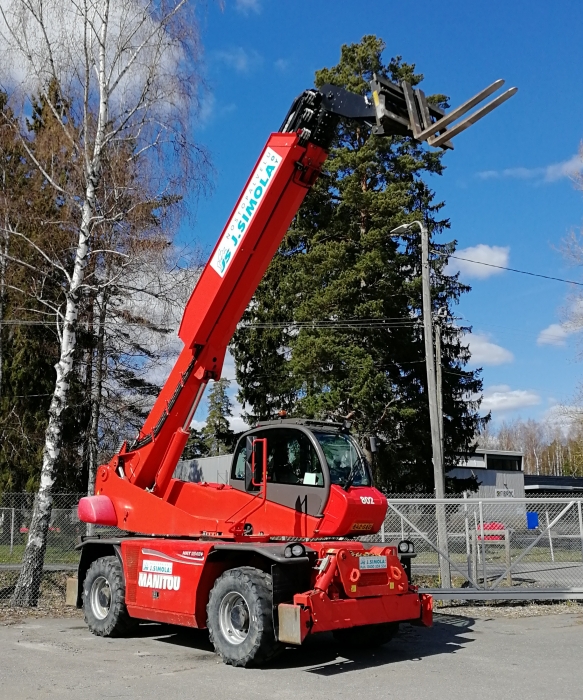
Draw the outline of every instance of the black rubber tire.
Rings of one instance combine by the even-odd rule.
[[[284,648],[275,638],[272,607],[272,580],[270,575],[252,567],[240,567],[225,571],[215,582],[210,594],[207,609],[207,624],[211,641],[216,651],[221,657],[224,663],[240,667],[256,666],[267,662]],[[224,633],[220,621],[221,602],[231,593],[235,593],[244,599],[249,613],[248,630],[243,641],[234,644]]]
[[[397,634],[399,627],[399,623],[382,623],[384,624],[368,625],[334,630],[333,635],[336,641],[343,646],[351,648],[372,648],[380,646],[387,643]]]
[[[85,621],[93,634],[105,637],[116,637],[128,635],[138,625],[137,621],[129,616],[125,603],[125,581],[122,566],[117,556],[114,555],[100,558],[94,561],[89,568],[84,581],[82,598]],[[94,607],[92,588],[105,580],[110,592],[109,609],[104,617]]]

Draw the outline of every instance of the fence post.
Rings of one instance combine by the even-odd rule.
[[[467,493],[465,490],[463,494],[464,500],[464,511],[465,527],[466,549],[466,553],[468,572],[468,576],[471,580],[472,576],[472,561],[470,540],[469,523],[468,518],[467,497]]]
[[[401,540],[403,540],[405,539],[404,530],[404,523],[402,515],[400,518],[401,524]]]
[[[480,530],[481,543],[482,559],[483,581],[484,589],[487,589],[486,566],[485,542],[484,533],[483,505],[482,500],[480,500],[479,503]]]
[[[478,562],[481,566],[481,557],[480,550],[478,546],[478,535],[479,531],[477,515],[474,509],[474,514],[475,535],[474,539],[476,543],[477,557]],[[478,573],[477,569],[474,571],[476,580],[477,580]]]
[[[381,528],[381,542],[384,543],[385,541],[385,522],[384,519]]]
[[[553,545],[551,532],[550,523],[548,512],[548,510],[545,510],[547,529],[548,527],[548,534],[550,550],[552,562],[555,562]]]
[[[511,548],[510,537],[511,535],[510,530],[506,529],[504,532],[506,561],[507,571],[507,582],[508,586],[512,587],[511,562]]]
[[[13,553],[14,537],[14,531],[15,513],[15,509],[13,506],[11,513],[11,518],[10,539],[10,555],[11,557]]]
[[[477,585],[479,571],[478,568],[478,560],[479,550],[477,537],[478,535],[477,530],[472,532],[471,536],[472,552],[472,570],[473,578]]]
[[[583,526],[582,507],[581,500],[579,500],[578,503],[578,516],[581,542],[582,558],[583,560]]]

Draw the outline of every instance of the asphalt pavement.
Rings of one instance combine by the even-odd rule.
[[[0,626],[0,696],[12,700],[55,698],[62,700],[101,700],[105,698],[132,698],[148,700],[206,699],[211,700],[276,700],[364,698],[368,700],[395,698],[402,700],[467,700],[474,697],[496,700],[568,700],[583,697],[583,615],[577,613],[534,617],[478,619],[437,614],[433,629],[405,626],[390,643],[374,651],[342,652],[329,634],[312,638],[302,648],[290,648],[265,669],[239,669],[224,665],[212,651],[205,632],[144,623],[132,639],[105,639],[92,636],[80,618],[31,618],[16,624]]]

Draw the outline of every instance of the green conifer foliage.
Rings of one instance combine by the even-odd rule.
[[[470,290],[454,276],[444,274],[448,254],[455,250],[455,242],[438,242],[449,222],[439,216],[444,203],[437,202],[426,180],[443,172],[442,152],[432,151],[407,137],[375,137],[369,130],[350,122],[343,122],[331,149],[325,174],[307,196],[246,313],[232,345],[240,388],[239,398],[247,408],[247,420],[274,418],[280,408],[297,417],[336,418],[352,414],[353,427],[366,447],[369,435],[379,435],[382,444],[374,459],[377,483],[389,491],[433,490],[433,479],[421,312],[420,238],[417,230],[397,240],[390,231],[403,222],[423,218],[431,232],[432,299],[435,311],[445,306],[449,315],[462,294]],[[470,355],[459,328],[450,324],[444,327],[442,352],[446,466],[452,467],[457,452],[466,453],[477,429],[481,424],[476,397],[483,387],[478,372],[464,369]],[[384,41],[374,36],[365,36],[360,43],[342,47],[339,64],[316,72],[316,86],[331,83],[365,95],[374,71],[396,82],[405,79],[417,86],[424,78],[398,56],[383,64]],[[438,94],[428,99],[446,107],[446,97]]]
[[[229,453],[233,448],[235,434],[230,427],[228,418],[232,415],[232,406],[227,391],[230,384],[229,380],[223,378],[213,383],[208,395],[208,404],[209,408],[206,424],[200,432],[202,439],[208,450],[208,456],[215,456]]]

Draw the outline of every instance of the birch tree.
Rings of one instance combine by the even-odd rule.
[[[40,94],[62,135],[54,148],[67,144],[69,163],[67,178],[57,178],[53,165],[60,155],[48,148],[41,155],[32,146],[24,117],[18,123],[20,143],[48,189],[72,214],[69,225],[75,236],[69,260],[63,261],[51,249],[52,221],[43,221],[47,245],[41,246],[12,224],[6,226],[11,236],[19,236],[30,245],[61,280],[62,297],[57,303],[47,304],[47,313],[54,314],[59,342],[59,357],[55,366],[56,377],[50,405],[39,486],[22,567],[12,600],[15,605],[37,604],[52,503],[51,494],[62,441],[63,411],[67,408],[74,365],[80,311],[87,294],[102,293],[113,280],[88,272],[99,267],[96,260],[114,259],[120,277],[129,254],[122,245],[101,249],[104,231],[117,232],[141,206],[160,211],[198,180],[205,155],[189,138],[199,87],[196,67],[199,51],[193,5],[186,0],[2,0],[0,7],[0,69],[8,87],[9,103],[16,115],[30,114],[29,95]],[[134,177],[117,182],[114,164],[124,158]]]

